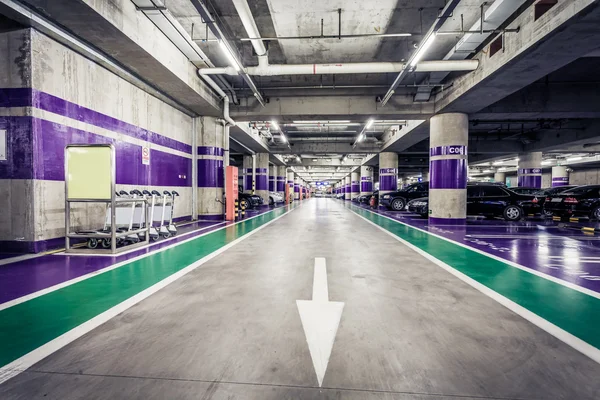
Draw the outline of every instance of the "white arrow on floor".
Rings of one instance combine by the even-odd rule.
[[[321,387],[327,367],[344,306],[344,302],[330,302],[328,296],[328,290],[326,264],[325,258],[315,258],[313,288],[313,295],[312,300],[297,300],[298,309],[303,327],[320,388]]]

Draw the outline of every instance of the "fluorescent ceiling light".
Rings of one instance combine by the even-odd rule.
[[[281,133],[281,138],[282,142],[286,143],[287,141],[287,139],[283,133],[282,131]]]
[[[540,163],[543,165],[548,165],[553,163],[555,161],[553,160],[545,160]]]
[[[240,67],[238,62],[224,41],[220,41],[219,44],[222,51],[224,53],[228,60],[230,64],[236,71],[240,71]]]
[[[298,156],[297,155],[296,160],[299,162],[301,162],[301,158]]]
[[[272,120],[271,123],[272,126],[277,130],[279,130],[279,127],[276,121]]]
[[[515,162],[519,162],[521,160],[519,158],[515,158],[514,160]]]
[[[369,120],[368,120],[366,125],[365,128],[366,129],[372,128],[370,127],[373,125],[374,121],[375,120],[371,119]]]
[[[295,124],[319,124],[342,123],[348,123],[352,122],[348,120],[324,121],[315,121],[304,120],[300,121],[291,121]]]
[[[486,169],[486,170],[481,171],[484,173],[490,173],[494,171],[490,169]]]
[[[575,157],[567,158],[566,160],[567,162],[578,161],[583,159],[583,157],[577,156]]]
[[[497,166],[503,164],[503,161],[496,161],[495,163],[494,161],[492,165]]]
[[[435,32],[433,32],[426,40],[424,44],[420,46],[412,60],[410,64],[411,67],[415,67],[418,63],[423,57],[427,51],[431,46],[435,40],[436,36]]]

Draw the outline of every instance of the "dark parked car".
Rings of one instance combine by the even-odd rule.
[[[263,201],[262,197],[248,193],[244,193],[241,187],[242,186],[238,187],[238,197],[240,208],[243,204],[247,210],[248,208],[253,207],[257,207],[261,205],[263,205]]]
[[[600,185],[587,185],[585,186],[579,186],[557,194],[547,197],[544,203],[544,209],[554,215],[564,218],[575,216],[585,216],[593,219],[600,220]]]
[[[516,221],[530,214],[539,214],[542,210],[541,206],[532,201],[536,196],[518,194],[508,189],[498,185],[469,184],[467,187],[467,215],[484,215],[490,217],[501,217],[508,221]],[[407,209],[411,212],[419,214],[424,217],[428,215],[428,198],[419,198],[410,202]]]
[[[372,196],[377,196],[378,198],[378,191],[376,191],[372,193],[374,194],[362,195],[357,197],[356,199],[360,204],[364,204],[369,205]]]
[[[543,214],[547,216],[551,216],[552,212],[544,209],[544,205],[546,198],[550,197],[557,194],[571,189],[578,186],[572,185],[568,185],[566,186],[557,187],[541,189],[534,193],[533,193],[536,197],[533,201],[542,207],[543,211]]]
[[[389,193],[387,193],[380,197],[380,204],[387,207],[389,209],[396,211],[404,210],[407,204],[410,200],[423,197],[428,196],[429,186],[428,182],[420,182],[408,186],[404,189]]]

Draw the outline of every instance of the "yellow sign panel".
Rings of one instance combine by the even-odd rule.
[[[112,195],[112,148],[108,146],[67,146],[66,153],[66,165],[65,178],[67,189],[68,199],[87,199],[110,200]]]

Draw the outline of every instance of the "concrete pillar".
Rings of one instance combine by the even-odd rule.
[[[244,182],[243,186],[244,192],[248,193],[252,193],[254,189],[254,173],[253,175],[254,167],[254,155],[248,156],[243,156],[243,168],[241,172],[244,177]]]
[[[433,116],[430,121],[430,156],[429,207],[430,211],[429,222],[435,224],[453,224],[457,225],[464,224],[466,220],[466,189],[468,173],[467,147],[468,143],[468,115],[458,113],[449,113]]]
[[[569,175],[567,171],[567,168],[563,166],[554,166],[556,167],[552,167],[552,187],[559,187],[569,185]]]
[[[277,167],[272,165],[269,166],[268,185],[268,191],[271,192],[275,192],[276,190],[276,181]]]
[[[284,166],[278,166],[280,167],[276,167],[276,192],[277,192],[283,196],[285,195],[286,173],[286,167]]]
[[[541,166],[542,158],[542,152],[533,152],[519,155],[518,170],[518,187],[528,187],[541,188],[542,176],[542,170]]]
[[[224,185],[223,152],[223,148],[224,126],[213,117],[201,117],[196,123],[197,163],[197,185],[198,183],[197,209],[198,219],[205,220],[218,220],[223,219],[223,205],[218,201],[223,201]]]
[[[367,195],[372,194],[373,190],[373,168],[370,166],[361,166],[361,178],[360,195]]]
[[[344,179],[345,185],[345,200],[351,200],[351,175],[349,175]]]
[[[351,193],[350,200],[354,199],[360,195],[360,172],[356,171],[358,172],[352,172],[351,175]]]
[[[379,178],[379,186],[380,196],[386,193],[392,192],[397,190],[398,161],[398,157],[397,153],[388,152],[380,153]]]
[[[298,176],[294,176],[294,181],[293,179],[294,187],[294,200],[300,200],[300,179]]]
[[[505,183],[506,181],[506,174],[503,172],[495,172],[494,177],[494,181],[497,182]]]
[[[263,203],[265,205],[269,204],[269,188],[268,184],[269,164],[269,153],[256,153],[255,172],[255,194],[263,198]]]

